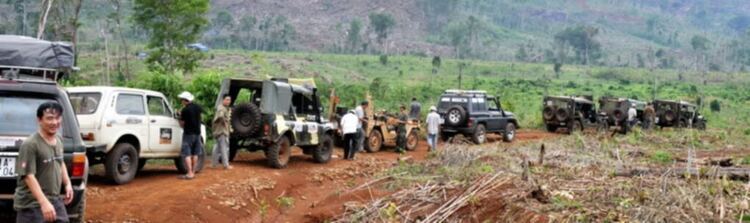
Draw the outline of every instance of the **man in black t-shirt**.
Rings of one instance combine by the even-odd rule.
[[[202,109],[198,104],[193,103],[194,97],[190,92],[183,92],[177,97],[179,97],[183,106],[180,118],[180,123],[183,128],[183,133],[181,154],[185,160],[185,166],[187,170],[187,174],[179,177],[181,179],[192,179],[196,176],[194,174],[199,161],[197,157],[203,153],[203,145],[201,141],[201,117]]]

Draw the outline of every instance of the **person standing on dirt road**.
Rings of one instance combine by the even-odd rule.
[[[37,110],[38,131],[26,139],[21,146],[16,163],[17,184],[14,196],[14,208],[17,212],[16,222],[69,222],[65,205],[70,203],[74,196],[72,187],[63,158],[63,142],[58,132],[62,122],[62,106],[55,102],[48,102],[40,105]],[[60,198],[61,186],[64,186],[65,195]]]
[[[344,159],[349,160],[353,160],[355,155],[354,155],[357,151],[356,145],[357,127],[359,120],[355,114],[355,110],[351,110],[342,117],[340,125],[342,133],[344,137]]]
[[[407,113],[405,105],[401,105],[400,108],[400,114],[398,117],[399,120],[397,121],[398,125],[397,130],[397,147],[396,151],[399,152],[404,152],[406,148],[406,125],[409,119],[408,113]]]
[[[653,126],[655,123],[655,110],[652,103],[650,101],[645,108],[644,111],[644,129],[646,129],[650,130]]]
[[[360,152],[364,150],[364,146],[365,136],[364,128],[367,126],[367,122],[366,111],[369,105],[369,101],[364,101],[360,103],[360,106],[357,106],[355,110],[355,114],[357,117],[359,121],[357,127],[356,143],[356,147],[355,148]]]
[[[227,94],[225,94],[221,105],[219,105],[212,121],[213,135],[216,140],[212,153],[212,167],[215,167],[217,162],[221,162],[225,169],[232,169],[233,167],[229,165],[228,157],[229,155],[229,136],[232,131],[231,126],[231,110],[230,106],[232,98]]]
[[[431,151],[435,151],[437,147],[437,139],[439,131],[440,126],[443,120],[442,119],[437,112],[437,108],[434,106],[430,106],[430,112],[427,116],[425,123],[427,124],[428,135],[427,136],[427,141],[430,148],[428,149]]]
[[[420,120],[421,110],[421,104],[417,101],[416,97],[413,97],[412,100],[410,107],[409,118],[415,120]]]
[[[187,171],[187,174],[181,176],[178,178],[189,180],[195,178],[195,170],[198,165],[198,156],[203,154],[203,144],[201,141],[201,129],[200,131],[201,123],[201,114],[203,111],[201,107],[193,102],[194,96],[190,93],[185,91],[178,96],[181,100],[182,105],[184,106],[181,112],[180,123],[183,128],[183,133],[181,154],[184,158]]]
[[[635,104],[631,104],[631,106],[628,111],[627,114],[627,127],[630,131],[631,130],[635,127],[637,121],[636,116],[637,118],[637,112]]]

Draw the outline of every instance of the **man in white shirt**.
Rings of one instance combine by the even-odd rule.
[[[357,127],[359,120],[355,114],[355,110],[352,110],[342,117],[340,125],[342,133],[344,137],[344,159],[350,160],[354,160],[354,155],[356,152],[356,147],[355,149],[356,144],[355,140],[357,135]]]
[[[637,112],[635,104],[631,104],[631,106],[628,111],[627,122],[628,120],[628,129],[632,130],[635,126],[637,121],[636,116],[637,118]]]
[[[439,115],[435,106],[431,106],[430,108],[430,112],[427,116],[426,121],[428,133],[427,137],[427,141],[429,146],[430,151],[434,151],[436,149],[437,143],[437,139],[439,131],[439,128],[443,121],[443,120]]]
[[[362,101],[359,107],[358,105],[355,110],[355,114],[359,120],[357,127],[356,143],[356,147],[357,151],[363,151],[364,149],[364,145],[365,137],[364,126],[365,128],[367,122],[367,118],[365,112],[365,111],[369,105],[369,101]]]

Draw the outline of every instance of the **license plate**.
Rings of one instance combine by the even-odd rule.
[[[0,157],[0,177],[15,177],[16,175],[15,169],[16,165],[16,158],[14,157]]]

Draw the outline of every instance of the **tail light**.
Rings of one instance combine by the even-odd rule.
[[[469,118],[467,123],[468,127],[472,127],[472,125],[473,119],[471,118]]]
[[[93,133],[89,132],[88,134],[83,134],[82,132],[81,136],[82,134],[82,139],[85,141],[95,141],[95,138]]]
[[[267,124],[266,124],[263,126],[264,134],[265,135],[267,136],[270,135],[270,126]]]
[[[74,153],[72,161],[71,175],[74,177],[83,177],[85,171],[86,163],[86,157],[84,153]]]

